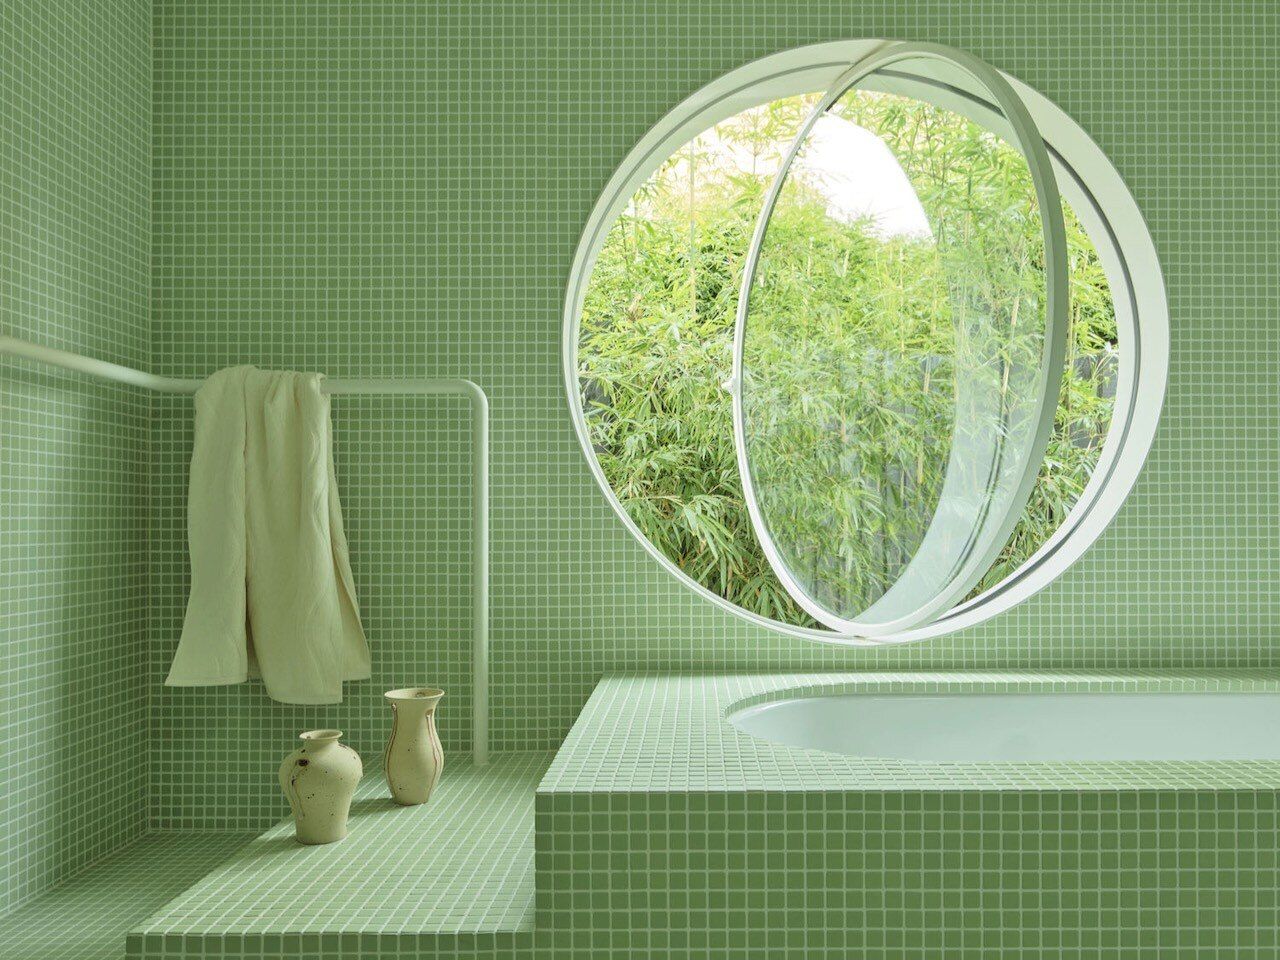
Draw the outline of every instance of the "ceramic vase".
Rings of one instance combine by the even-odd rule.
[[[445,691],[435,688],[417,687],[387,691],[384,696],[392,708],[392,728],[385,751],[384,768],[392,798],[400,805],[425,804],[438,782],[443,768],[443,753],[435,722],[435,710]]]
[[[279,769],[279,780],[294,815],[297,841],[309,845],[330,843],[346,838],[348,817],[352,798],[363,773],[362,761],[354,750],[339,742],[342,732],[337,729],[309,730],[300,734],[302,745],[284,760]]]

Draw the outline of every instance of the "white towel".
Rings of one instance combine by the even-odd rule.
[[[196,394],[195,441],[191,468],[188,521],[192,582],[183,631],[166,685],[187,686],[233,684],[261,675],[270,698],[287,703],[340,703],[343,681],[370,677],[370,654],[359,616],[333,465],[329,399],[320,389],[320,374],[260,371],[250,367],[234,367],[213,374]]]

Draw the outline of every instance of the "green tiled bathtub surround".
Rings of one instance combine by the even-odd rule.
[[[938,764],[864,760],[767,743],[735,730],[723,718],[727,707],[794,688],[873,692],[1277,691],[1280,677],[1261,671],[1116,675],[1079,673],[616,677],[602,680],[539,787],[536,804],[536,928],[559,933],[567,955],[692,957],[967,958],[1264,958],[1280,951],[1280,764]]]
[[[559,931],[564,948],[556,957],[774,958],[785,957],[873,960],[1003,958],[1070,960],[1169,960],[1173,958],[1273,958],[1280,949],[1280,794],[1274,791],[954,791],[539,793],[537,810],[538,929]]]
[[[1279,128],[1272,122],[1280,103],[1273,69],[1280,14],[1275,3],[1207,0],[1148,3],[1019,0],[818,2],[710,0],[304,2],[158,0],[155,8],[154,369],[192,377],[238,361],[323,370],[335,376],[468,376],[485,387],[494,403],[493,749],[556,747],[600,675],[611,671],[1246,667],[1273,666],[1280,613],[1280,498],[1280,354],[1275,345]],[[1146,214],[1168,278],[1173,340],[1170,397],[1150,465],[1116,524],[1068,576],[1007,616],[956,636],[885,650],[848,651],[792,640],[750,627],[684,591],[633,542],[595,487],[570,427],[559,367],[562,298],[573,252],[596,195],[634,142],[673,105],[718,74],[786,46],[859,35],[934,41],[965,48],[1030,83],[1073,115],[1116,163]],[[219,825],[268,821],[280,812],[268,769],[300,724],[247,689],[157,695],[152,756],[156,822]],[[357,577],[415,584],[423,599],[369,634],[375,657],[403,658],[416,671],[398,682],[440,682],[454,694],[466,678],[465,524],[434,528],[435,518],[383,542],[375,573],[354,547]],[[346,489],[375,490],[379,473],[447,461],[412,491],[413,508],[451,517],[465,488],[466,428],[462,417],[409,408],[372,420],[358,453],[336,444]],[[188,407],[176,405],[156,420],[156,551],[151,681],[156,687],[176,639],[185,585],[180,501]],[[237,786],[208,793],[203,760],[212,759]],[[467,742],[465,712],[453,712],[446,747]],[[210,737],[201,723],[212,715],[225,725]],[[400,645],[420,642],[425,665]]]
[[[148,413],[146,398],[133,390],[40,371],[25,362],[0,362],[0,737],[0,914],[139,835],[145,826],[146,752],[146,496]],[[133,365],[149,362],[150,6],[136,0],[8,0],[0,5],[0,332]]]
[[[189,834],[159,832],[148,834],[87,869],[83,874],[44,893],[0,919],[0,959],[11,960],[117,960],[123,957],[127,933],[164,903],[187,888],[252,837],[246,834],[210,832]]]
[[[772,743],[740,730],[725,719],[730,711],[779,696],[854,693],[973,694],[996,693],[1280,693],[1280,672],[1272,670],[1211,671],[954,673],[762,674],[672,676],[619,675],[603,678],[590,698],[539,787],[540,794],[690,791],[977,790],[1280,790],[1280,760],[1177,761],[963,762],[939,763],[856,757]]]

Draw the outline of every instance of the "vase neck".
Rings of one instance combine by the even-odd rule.
[[[342,735],[341,731],[332,729],[306,731],[299,736],[305,750],[311,753],[317,753],[337,745]]]
[[[445,693],[441,690],[436,688],[407,688],[388,692],[384,695],[386,700],[398,710],[410,711],[415,714],[432,714]]]
[[[436,703],[428,703],[408,701],[392,701],[392,707],[398,713],[408,716],[433,716],[437,705]]]

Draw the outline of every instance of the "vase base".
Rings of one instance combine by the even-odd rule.
[[[414,799],[402,799],[392,796],[391,798],[394,803],[400,806],[411,806],[426,804],[430,798],[428,797],[420,800]]]
[[[348,832],[344,832],[341,836],[322,838],[311,837],[305,838],[299,835],[295,834],[295,839],[298,844],[310,846],[328,844],[342,841],[348,836]]]

